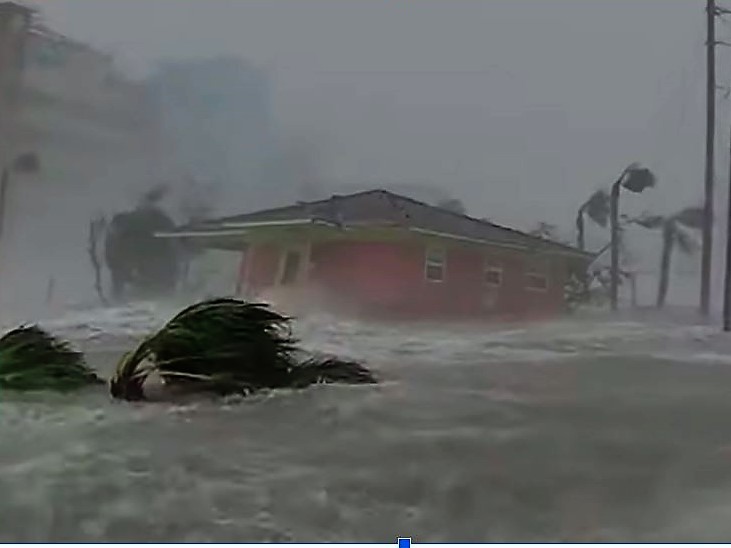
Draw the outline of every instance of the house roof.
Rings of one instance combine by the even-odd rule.
[[[181,227],[166,236],[183,235],[191,236],[215,233],[231,233],[236,229],[250,228],[258,226],[269,226],[314,223],[318,222],[343,227],[358,225],[383,225],[400,226],[422,233],[473,241],[572,254],[591,259],[593,255],[570,246],[553,242],[512,229],[435,206],[385,190],[377,189],[346,195],[334,195],[327,199],[310,202],[301,202],[288,206],[257,211],[245,214],[214,219]]]

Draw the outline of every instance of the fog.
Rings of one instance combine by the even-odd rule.
[[[329,177],[353,184],[362,181],[415,180],[441,184],[470,203],[473,213],[504,217],[506,222],[531,222],[539,217],[568,226],[579,195],[611,181],[626,164],[639,159],[656,169],[663,185],[649,200],[659,210],[700,200],[702,190],[704,37],[702,3],[614,0],[530,2],[496,1],[312,1],[136,0],[57,0],[42,5],[48,21],[61,31],[115,53],[129,69],[143,74],[159,58],[201,57],[224,53],[238,55],[270,68],[275,84],[275,105],[279,123],[289,132],[313,136],[322,152],[323,169]]]
[[[628,163],[639,160],[658,173],[658,189],[624,201],[626,213],[651,209],[663,213],[702,201],[704,129],[704,3],[649,0],[462,1],[312,0],[246,0],[56,0],[37,4],[46,23],[62,33],[113,54],[122,70],[140,79],[154,72],[160,61],[202,59],[223,55],[236,56],[267,71],[271,86],[271,123],[282,150],[291,142],[308,147],[313,178],[325,183],[322,193],[341,188],[367,188],[399,183],[437,186],[466,203],[470,214],[526,229],[542,220],[557,225],[564,239],[571,239],[576,206],[596,188],[610,184]],[[291,179],[272,177],[255,190],[242,188],[243,175],[234,169],[223,184],[237,187],[236,199],[219,199],[218,207],[232,213],[300,197]],[[718,180],[725,188],[730,101],[719,92]],[[656,268],[657,236],[635,236],[636,255],[646,258],[645,271]],[[719,47],[719,84],[728,82],[725,58],[731,54]],[[591,248],[601,247],[607,236],[601,231],[590,236]],[[718,23],[720,39],[731,34],[728,24]],[[285,152],[266,161],[285,163]],[[718,212],[725,200],[719,187]]]
[[[34,328],[0,337],[0,439],[0,513],[0,542],[258,542],[387,541],[406,534],[418,542],[525,541],[721,541],[729,538],[731,341],[716,320],[698,315],[700,247],[689,253],[701,214],[667,217],[649,228],[622,221],[622,280],[618,311],[610,314],[604,280],[584,278],[587,256],[562,244],[576,242],[576,212],[598,188],[608,188],[631,162],[641,162],[640,183],[658,182],[640,195],[621,190],[622,214],[671,214],[703,202],[705,136],[705,13],[703,0],[35,0],[36,17],[0,1],[0,168],[0,327],[36,323],[61,344]],[[713,312],[720,310],[731,118],[731,49],[719,46]],[[200,220],[299,202],[293,207],[223,223],[197,224]],[[545,241],[461,215],[460,204],[472,216],[520,229],[557,228]],[[585,214],[587,249],[600,250],[610,235]],[[63,393],[83,356],[93,372],[78,391]],[[274,335],[287,321],[250,303],[264,302],[292,319],[292,341]],[[717,24],[718,39],[731,42],[731,15]],[[654,306],[663,294],[659,271],[671,282],[666,307]],[[26,152],[36,153],[41,165],[20,170]],[[368,384],[335,386],[357,380],[353,372],[368,372]],[[209,297],[234,294],[245,301],[210,302]]]

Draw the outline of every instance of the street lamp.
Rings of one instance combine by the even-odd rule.
[[[647,189],[655,186],[656,177],[649,169],[641,167],[638,163],[633,163],[624,170],[618,179],[612,186],[610,196],[611,253],[610,288],[611,310],[616,311],[618,307],[619,267],[619,199],[621,187],[634,193],[640,193]]]
[[[7,197],[7,190],[9,186],[11,173],[26,174],[30,174],[37,173],[40,169],[40,161],[38,155],[34,152],[26,152],[18,155],[8,164],[3,167],[0,177],[0,237],[2,237],[5,218]]]

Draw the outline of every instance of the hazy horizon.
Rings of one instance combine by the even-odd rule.
[[[663,211],[702,199],[704,35],[702,2],[619,1],[613,0],[535,2],[405,1],[361,0],[300,2],[228,1],[156,0],[113,2],[106,0],[57,0],[41,4],[46,22],[62,32],[116,54],[124,68],[140,76],[159,59],[235,54],[270,69],[274,82],[276,115],[284,132],[309,138],[321,152],[322,171],[330,178],[351,182],[399,180],[424,181],[445,186],[468,203],[473,214],[493,216],[504,222],[525,223],[544,219],[570,227],[570,217],[581,197],[600,185],[607,185],[628,162],[643,161],[658,172],[661,187],[641,203]],[[727,102],[719,98],[719,115],[724,122]],[[719,68],[728,53],[719,48]],[[722,147],[718,166],[726,165]]]

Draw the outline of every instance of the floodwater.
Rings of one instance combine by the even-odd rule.
[[[420,541],[640,540],[726,541],[731,533],[731,344],[715,329],[679,320],[578,318],[534,326],[379,326],[320,317],[301,320],[298,333],[306,347],[366,360],[385,380],[376,387],[319,387],[299,392],[283,391],[242,400],[136,404],[113,402],[101,390],[69,395],[2,395],[0,414],[0,541],[394,541],[400,535]],[[151,306],[69,314],[44,325],[80,344],[99,368],[108,373],[122,349],[129,348],[137,337],[165,320],[171,311]]]

